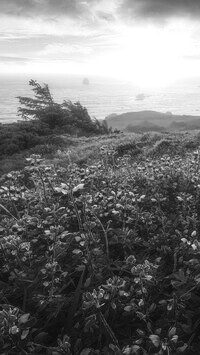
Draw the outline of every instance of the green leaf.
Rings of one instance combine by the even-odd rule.
[[[132,310],[132,306],[128,305],[129,306],[125,306],[124,309],[126,312],[131,312]]]
[[[155,347],[159,347],[160,343],[160,337],[158,335],[152,334],[154,335],[150,335],[149,337]]]
[[[29,329],[25,329],[25,331],[24,329],[21,335],[21,340],[24,340],[27,336],[29,333]]]
[[[178,339],[178,335],[174,335],[171,339],[172,342],[177,343]]]
[[[24,324],[28,321],[30,314],[31,313],[27,313],[23,315],[22,315],[19,319],[18,321],[20,325],[23,324]]]
[[[182,346],[177,348],[176,351],[178,354],[183,353],[186,349],[188,345],[186,344],[185,344]]]
[[[86,348],[82,350],[80,354],[81,355],[89,355],[92,349],[90,348]]]
[[[176,327],[173,327],[169,330],[168,335],[169,337],[173,337],[176,333]]]
[[[74,249],[72,252],[72,253],[77,255],[83,252],[79,249]]]

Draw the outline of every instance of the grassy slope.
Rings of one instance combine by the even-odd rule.
[[[135,126],[140,125],[144,126],[148,124],[152,124],[160,126],[169,129],[172,122],[180,122],[191,123],[195,123],[199,124],[200,118],[200,116],[180,115],[175,115],[162,113],[154,111],[141,111],[137,112],[129,112],[118,115],[114,117],[107,118],[106,120],[108,124],[109,127],[115,128],[123,130],[124,129],[129,125]]]
[[[1,322],[2,332],[0,347],[1,353],[20,354],[80,355],[149,354],[197,354],[200,345],[199,332],[199,310],[196,305],[199,301],[200,219],[199,201],[200,171],[199,155],[196,151],[200,142],[199,131],[179,134],[155,134],[135,135],[129,134],[79,139],[62,137],[62,145],[57,144],[46,155],[46,162],[35,156],[29,162],[29,166],[23,171],[2,177],[0,185],[0,202],[1,206],[0,225],[1,242],[0,257],[0,295],[3,306],[0,315],[9,322]],[[37,147],[31,153],[39,153],[43,147]]]
[[[200,137],[199,139],[200,134],[198,130],[195,131],[168,133],[158,133],[150,132],[145,134],[125,133],[85,138],[86,137],[78,138],[74,138],[68,135],[56,136],[51,139],[51,143],[45,144],[41,144],[33,148],[17,154],[7,157],[1,159],[0,170],[0,176],[12,170],[19,170],[26,165],[25,158],[32,154],[42,154],[44,157],[57,163],[65,164],[71,161],[83,164],[91,163],[100,157],[100,146],[105,146],[109,149],[114,149],[118,146],[129,143],[136,142],[140,148],[141,146],[144,154],[154,154],[155,149],[157,151],[159,146],[163,146],[163,153],[167,148],[169,152],[175,145],[180,152],[184,146],[194,148],[199,145]]]

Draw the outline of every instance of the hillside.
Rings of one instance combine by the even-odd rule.
[[[200,347],[199,324],[200,312],[197,306],[199,301],[200,219],[200,131],[179,133],[121,134],[75,138],[62,135],[62,146],[56,145],[49,155],[41,156],[42,146],[36,148],[39,150],[26,159],[25,167],[20,170],[3,175],[0,179],[0,295],[1,299],[0,320],[1,328],[0,353],[15,355],[130,355],[166,355],[197,355]]]
[[[194,125],[195,129],[200,126],[200,116],[184,115],[174,115],[170,113],[162,113],[155,111],[141,111],[137,112],[130,112],[118,115],[112,116],[112,115],[106,118],[109,127],[115,129],[125,130],[127,126],[140,126],[145,127],[148,122],[150,126],[155,125],[160,127],[172,129],[173,131],[173,126],[174,122],[177,123],[181,122],[183,129],[187,129],[188,124]],[[180,128],[178,123],[176,129]]]

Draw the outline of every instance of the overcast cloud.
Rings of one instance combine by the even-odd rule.
[[[119,65],[126,67],[129,60],[130,69],[135,60],[135,68],[143,60],[143,67],[147,66],[144,59],[153,48],[155,58],[151,58],[153,64],[158,57],[162,62],[161,54],[174,53],[174,59],[178,62],[180,57],[191,62],[193,58],[196,63],[200,57],[200,24],[196,20],[200,19],[200,0],[0,0],[0,63],[13,63],[13,71],[17,69],[18,63],[24,63],[24,70],[29,70],[35,66],[35,70],[47,70],[54,62],[53,70],[68,68],[72,71],[79,72],[91,70],[101,73],[105,69],[108,73],[114,71],[118,72]],[[6,70],[6,64],[0,68],[0,72]],[[62,60],[62,67],[54,64]],[[162,47],[162,51],[155,55],[158,48]],[[80,67],[80,63],[85,63],[85,68]],[[14,63],[16,63],[16,69],[14,69]]]
[[[116,10],[118,7],[118,14],[125,14],[134,18],[162,18],[178,16],[191,16],[195,17],[200,16],[200,0],[107,0],[106,2],[103,0],[0,0],[0,14],[23,16],[41,16],[50,17],[59,16],[80,17],[92,12],[93,6],[98,6],[102,4],[102,8],[99,12],[99,16],[109,20],[113,19],[112,14],[106,10],[110,8],[109,4],[115,4]]]
[[[77,15],[85,11],[85,6],[83,1],[77,0],[0,0],[0,13],[3,14],[11,15],[26,16],[24,15],[32,16],[39,15],[39,16],[43,15],[48,16],[60,15],[73,16]]]
[[[200,17],[200,0],[122,0],[121,5],[119,8],[119,13],[123,14],[134,19],[166,19],[173,17]]]

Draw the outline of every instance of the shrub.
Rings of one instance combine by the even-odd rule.
[[[79,167],[72,163],[63,169],[47,163],[40,156],[34,155],[27,159],[29,165],[22,171],[9,174],[1,179],[0,198],[1,213],[0,218],[1,245],[0,256],[1,286],[6,297],[0,309],[1,335],[1,351],[16,354],[100,354],[133,354],[138,352],[152,354],[162,353],[171,354],[182,353],[195,354],[198,348],[198,339],[191,335],[197,333],[192,324],[198,324],[199,315],[196,309],[199,273],[198,258],[200,247],[198,240],[199,206],[199,178],[198,171],[192,162],[194,157],[171,159],[167,157],[139,161],[131,167],[124,166],[118,175],[111,165],[106,168],[102,162],[84,167]]]
[[[133,142],[122,143],[116,146],[115,150],[116,150],[117,155],[122,156],[128,153],[135,156],[136,155],[137,155],[143,151],[136,145],[135,141],[131,141]]]
[[[163,138],[157,141],[156,142],[153,147],[148,150],[147,154],[151,156],[155,156],[159,155],[160,156],[164,154],[176,155],[178,153],[177,148],[180,145],[176,142],[169,139]]]
[[[18,108],[18,113],[23,119],[28,120],[32,118],[40,121],[45,124],[51,129],[57,129],[62,128],[66,133],[80,135],[103,134],[109,132],[108,127],[106,121],[100,122],[96,120],[92,120],[89,115],[87,109],[78,102],[73,103],[69,101],[64,100],[62,104],[59,104],[55,102],[50,92],[49,86],[45,83],[42,87],[36,80],[30,80],[29,85],[31,86],[35,96],[34,98],[26,97],[18,97],[21,106]]]
[[[21,171],[10,173],[0,179],[0,284],[1,288],[0,323],[1,329],[0,350],[2,354],[93,355],[157,354],[168,355],[183,354],[187,355],[198,354],[199,348],[198,328],[199,324],[199,312],[196,302],[199,298],[200,212],[200,190],[199,161],[195,159],[197,152],[188,152],[187,156],[177,155],[173,157],[166,154],[155,158],[144,157],[129,165],[123,155],[119,157],[117,166],[105,158],[113,154],[113,144],[109,146],[104,144],[101,148],[96,144],[97,150],[101,151],[92,165],[87,164],[78,166],[73,159],[62,168],[46,161],[38,155],[33,155],[27,158],[27,166]],[[90,140],[85,138],[80,143],[82,148],[84,141],[89,149]]]

